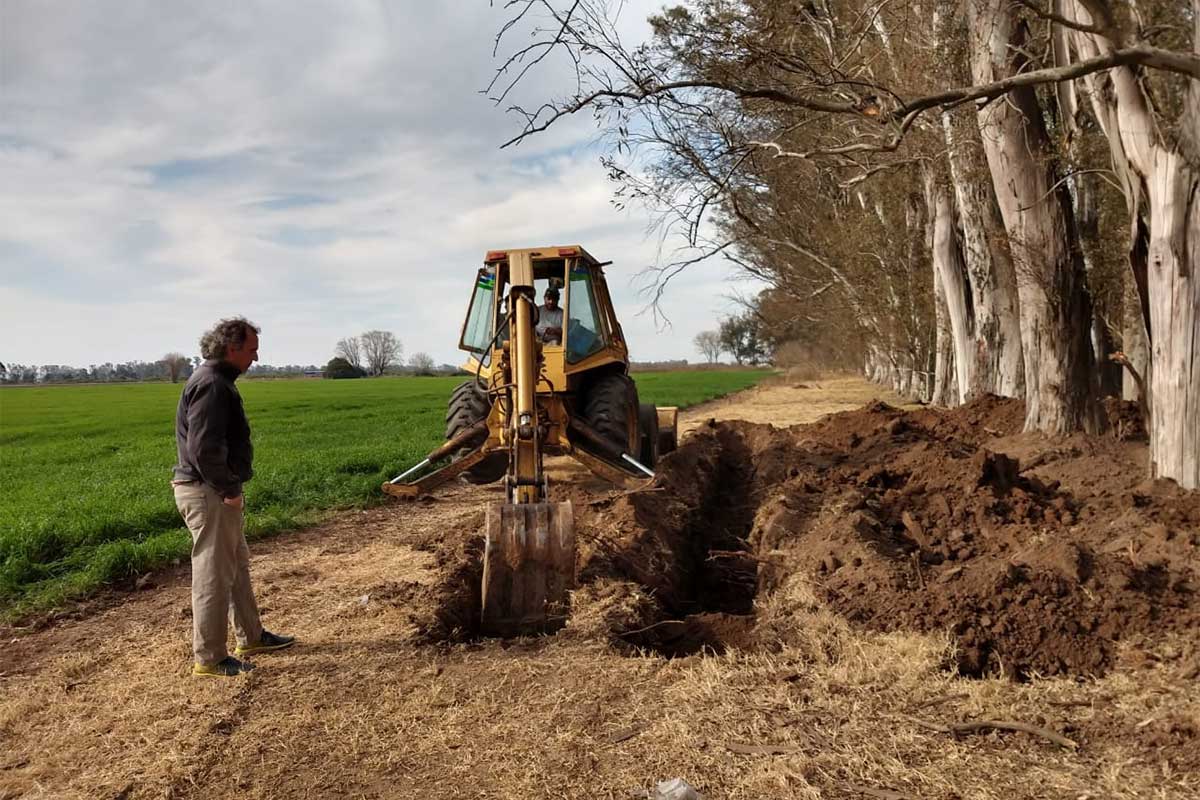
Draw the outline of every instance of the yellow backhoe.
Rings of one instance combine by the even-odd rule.
[[[635,384],[628,374],[628,349],[608,291],[602,264],[579,245],[490,251],[478,273],[460,340],[472,378],[455,388],[448,403],[446,442],[411,469],[383,485],[386,494],[415,499],[458,476],[476,484],[504,480],[506,502],[489,504],[486,515],[481,618],[481,630],[495,636],[552,630],[567,618],[570,591],[575,586],[575,538],[573,512],[570,501],[552,502],[543,462],[544,455],[570,455],[605,480],[632,487],[651,479],[657,457],[676,448],[678,409],[639,403]],[[561,311],[538,304],[548,292],[561,298]],[[428,472],[447,458],[450,463]]]

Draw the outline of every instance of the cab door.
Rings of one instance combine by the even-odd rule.
[[[478,271],[469,307],[460,338],[460,349],[477,354],[483,363],[487,363],[495,333],[496,299],[499,287],[498,265],[487,265]]]
[[[565,355],[568,364],[575,364],[604,349],[612,341],[607,322],[597,298],[591,267],[582,259],[573,259],[569,271],[566,312]]]

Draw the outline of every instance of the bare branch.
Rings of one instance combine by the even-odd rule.
[[[1069,80],[1119,66],[1140,65],[1166,70],[1200,79],[1200,54],[1187,54],[1139,44],[1064,66],[1047,68],[1025,72],[987,84],[957,88],[911,101],[892,115],[919,113],[934,107],[949,108],[967,101],[996,98],[1019,88]]]
[[[1111,29],[1099,26],[1086,24],[1056,13],[1051,9],[1043,9],[1033,0],[1014,0],[1019,4],[1031,10],[1038,16],[1068,28],[1087,33],[1102,35],[1108,35]]]
[[[508,58],[504,64],[499,68],[485,92],[489,93],[502,76],[512,67],[524,60],[525,56],[536,49],[541,48],[542,52],[526,64],[494,101],[498,104],[502,102],[528,72],[550,54],[556,47],[562,43],[564,34],[571,30],[569,21],[583,0],[576,0],[568,11],[560,20],[560,27],[553,40],[547,43],[536,43],[518,51]],[[518,16],[508,22],[497,35],[494,48],[498,48],[500,40],[508,29],[520,21],[532,6],[531,2]]]

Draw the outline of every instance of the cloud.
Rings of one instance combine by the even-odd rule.
[[[574,120],[515,149],[498,150],[519,124],[478,94],[496,67],[490,52],[504,13],[484,5],[384,2],[198,4],[155,2],[109,4],[7,0],[0,6],[0,281],[0,340],[5,361],[79,364],[154,358],[171,349],[193,352],[200,332],[219,317],[242,313],[264,326],[262,357],[268,363],[321,363],[330,357],[336,339],[375,327],[395,331],[410,352],[427,351],[438,361],[458,362],[457,337],[476,267],[486,249],[576,242],[615,264],[608,273],[635,358],[695,357],[690,341],[726,304],[726,267],[711,264],[693,269],[670,290],[665,307],[676,327],[665,335],[646,315],[631,276],[656,259],[645,216],[614,210],[587,119]],[[526,98],[544,98],[568,89],[561,74],[539,69],[520,90]],[[638,36],[652,3],[626,9],[624,27]]]

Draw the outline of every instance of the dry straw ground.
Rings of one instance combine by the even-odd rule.
[[[364,797],[369,798],[632,798],[665,778],[680,776],[712,798],[1192,798],[1200,796],[1197,760],[1179,759],[1179,744],[1195,736],[1200,714],[1197,677],[1182,670],[1190,641],[1160,640],[1154,651],[1122,649],[1115,668],[1099,679],[965,679],[955,675],[952,639],[943,634],[873,633],[857,629],[822,605],[806,576],[795,574],[757,607],[759,622],[785,634],[785,646],[671,657],[613,649],[606,641],[569,636],[502,642],[428,643],[416,630],[426,614],[419,586],[435,587],[442,576],[435,542],[476,532],[492,489],[461,487],[423,504],[378,508],[254,546],[252,568],[268,624],[302,637],[296,649],[258,660],[259,669],[241,681],[190,679],[186,569],[156,576],[136,594],[113,594],[40,628],[5,629],[0,659],[0,798]],[[844,379],[761,388],[688,415],[799,422],[878,396],[874,387]],[[1036,732],[988,729],[953,731],[955,723],[983,720],[1018,722],[1071,740],[1065,747]]]

